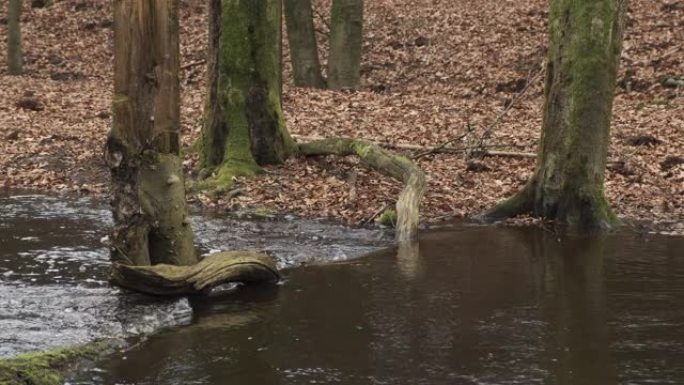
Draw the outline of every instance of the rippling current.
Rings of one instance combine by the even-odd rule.
[[[104,244],[111,222],[110,212],[105,204],[91,199],[23,194],[0,197],[0,358],[23,352],[78,344],[104,337],[125,337],[147,334],[166,327],[188,324],[192,318],[192,309],[187,299],[161,300],[119,290],[106,283],[108,264],[108,251]],[[361,255],[388,243],[391,235],[381,231],[351,230],[342,226],[292,218],[270,221],[229,218],[196,213],[192,218],[198,247],[203,252],[222,250],[249,249],[262,250],[276,257],[281,268],[305,264],[342,260]]]
[[[255,384],[349,384],[437,385],[458,384],[565,384],[571,385],[684,384],[684,238],[621,232],[604,236],[570,237],[536,229],[467,226],[462,224],[422,233],[419,247],[399,250],[381,248],[389,243],[389,234],[381,231],[357,230],[313,221],[285,220],[269,222],[194,215],[193,222],[199,247],[204,250],[257,248],[271,252],[285,269],[282,284],[243,288],[223,299],[160,300],[112,289],[104,281],[107,265],[107,250],[101,243],[111,220],[104,205],[85,199],[70,200],[35,196],[0,198],[0,355],[83,342],[99,336],[154,334],[140,343],[106,356],[68,381],[69,385],[142,384]]]

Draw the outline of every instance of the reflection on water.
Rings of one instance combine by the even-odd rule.
[[[284,284],[276,288],[251,288],[221,302],[194,302],[195,318],[192,325],[158,334],[132,350],[103,359],[95,371],[83,373],[72,384],[520,384],[684,384],[684,274],[684,238],[616,234],[602,238],[569,238],[535,230],[462,227],[423,235],[419,249],[395,250],[340,264],[308,267],[287,271]]]

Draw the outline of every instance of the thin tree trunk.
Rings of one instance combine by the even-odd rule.
[[[293,70],[294,78],[294,85],[303,87],[325,88],[325,81],[322,76],[318,53],[318,50],[313,21],[313,14],[311,0],[284,0],[284,5],[286,17],[288,39]]]
[[[331,89],[356,89],[360,84],[360,66],[362,46],[363,16],[363,0],[334,0],[332,6],[330,40],[330,53],[328,65],[328,84]]]
[[[22,7],[21,0],[9,0],[8,5],[7,24],[8,32],[7,49],[8,71],[10,75],[20,75],[23,71],[23,60],[21,42],[21,28],[20,23]]]
[[[115,0],[114,5],[114,67],[113,124],[106,143],[105,158],[112,174],[112,208],[114,220],[111,255],[112,262],[131,265],[153,265],[157,264],[190,265],[198,262],[193,247],[193,236],[187,216],[183,170],[179,156],[180,144],[180,122],[178,8],[178,0]]]
[[[484,215],[487,219],[496,219],[527,213],[551,219],[574,230],[589,230],[609,227],[617,221],[604,196],[604,182],[614,90],[623,37],[627,5],[627,0],[553,0],[551,4],[550,23],[550,44],[546,74],[544,117],[538,158],[534,175],[522,191]]]
[[[202,137],[202,167],[217,170],[213,183],[220,185],[230,184],[233,176],[255,174],[261,165],[281,163],[293,152],[294,144],[286,128],[281,107],[281,27],[282,5],[279,0],[211,0],[209,22],[208,93]]]

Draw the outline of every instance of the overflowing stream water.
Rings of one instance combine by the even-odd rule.
[[[126,337],[151,333],[165,327],[183,325],[192,321],[192,310],[187,299],[164,300],[122,291],[109,285],[106,280],[108,269],[108,251],[105,243],[112,216],[106,204],[91,199],[22,194],[0,197],[0,358],[23,352],[74,345],[105,337]],[[388,244],[392,236],[386,232],[355,229],[333,224],[290,217],[272,221],[229,218],[197,213],[192,218],[197,243],[202,252],[254,249],[264,251],[276,257],[281,268],[307,264],[342,260],[358,256]]]
[[[224,299],[159,301],[110,288],[103,280],[107,255],[99,240],[105,235],[109,219],[105,206],[86,200],[65,201],[55,198],[26,196],[0,199],[0,355],[84,341],[96,336],[139,333],[162,329],[137,345],[107,356],[68,381],[72,385],[117,384],[395,384],[400,385],[483,384],[684,384],[684,239],[624,231],[602,237],[567,237],[536,229],[458,226],[422,233],[419,249],[405,250],[379,249],[389,242],[389,235],[382,231],[354,230],[322,223],[296,220],[269,222],[247,221],[195,216],[193,221],[200,246],[205,250],[253,247],[266,249],[277,256],[281,266],[302,266],[286,270],[280,285],[247,287]],[[375,251],[362,259],[349,259],[367,251]],[[336,262],[325,266],[312,262]]]

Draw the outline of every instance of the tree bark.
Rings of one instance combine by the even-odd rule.
[[[321,72],[321,68],[319,60],[317,43],[314,30],[313,15],[311,0],[284,0],[284,5],[286,17],[287,32],[294,77],[294,85],[302,87],[325,88],[326,84]]]
[[[9,0],[8,4],[7,23],[8,36],[7,45],[7,53],[8,73],[11,75],[20,75],[23,71],[23,60],[21,42],[21,27],[20,23],[22,8],[21,0]]]
[[[334,0],[332,6],[330,40],[330,54],[328,64],[328,86],[332,89],[356,89],[360,84],[360,68],[362,45],[363,17],[363,0]]]
[[[376,145],[366,141],[346,138],[331,138],[299,145],[300,154],[308,156],[331,155],[345,156],[356,155],[366,164],[379,171],[404,183],[404,187],[396,204],[397,219],[396,228],[396,239],[400,247],[414,244],[418,237],[418,229],[420,217],[419,208],[424,192],[426,183],[424,173],[410,160],[402,156],[389,154]]]
[[[607,228],[618,222],[604,195],[604,182],[614,91],[619,60],[621,52],[627,5],[627,0],[552,0],[550,16],[550,41],[546,72],[544,115],[540,145],[535,173],[520,193],[484,214],[484,218],[492,220],[523,214],[528,214],[555,220],[557,224],[579,231]]]
[[[31,3],[31,7],[34,8],[44,8],[52,5],[53,1],[51,0],[32,0]]]
[[[115,264],[113,271],[112,280],[122,286],[141,292],[154,295],[171,295],[210,294],[211,289],[220,284],[231,282],[247,284],[278,281],[279,275],[276,265],[273,259],[267,255],[244,251],[242,252],[224,252],[211,255],[192,266],[178,266],[163,264],[151,266],[134,266]]]
[[[282,5],[278,0],[255,1],[251,0],[210,0],[208,66],[208,95],[205,110],[205,122],[202,134],[202,167],[216,171],[213,182],[219,185],[230,184],[234,175],[254,175],[261,165],[281,163],[293,152],[294,144],[286,128],[281,107],[281,27]]]
[[[114,222],[111,255],[112,262],[131,265],[152,265],[156,264],[191,265],[198,261],[193,246],[193,237],[186,207],[184,178],[180,157],[180,118],[178,12],[178,0],[115,0],[114,5],[114,67],[113,124],[106,143],[105,160],[111,171],[112,181],[112,207]]]

